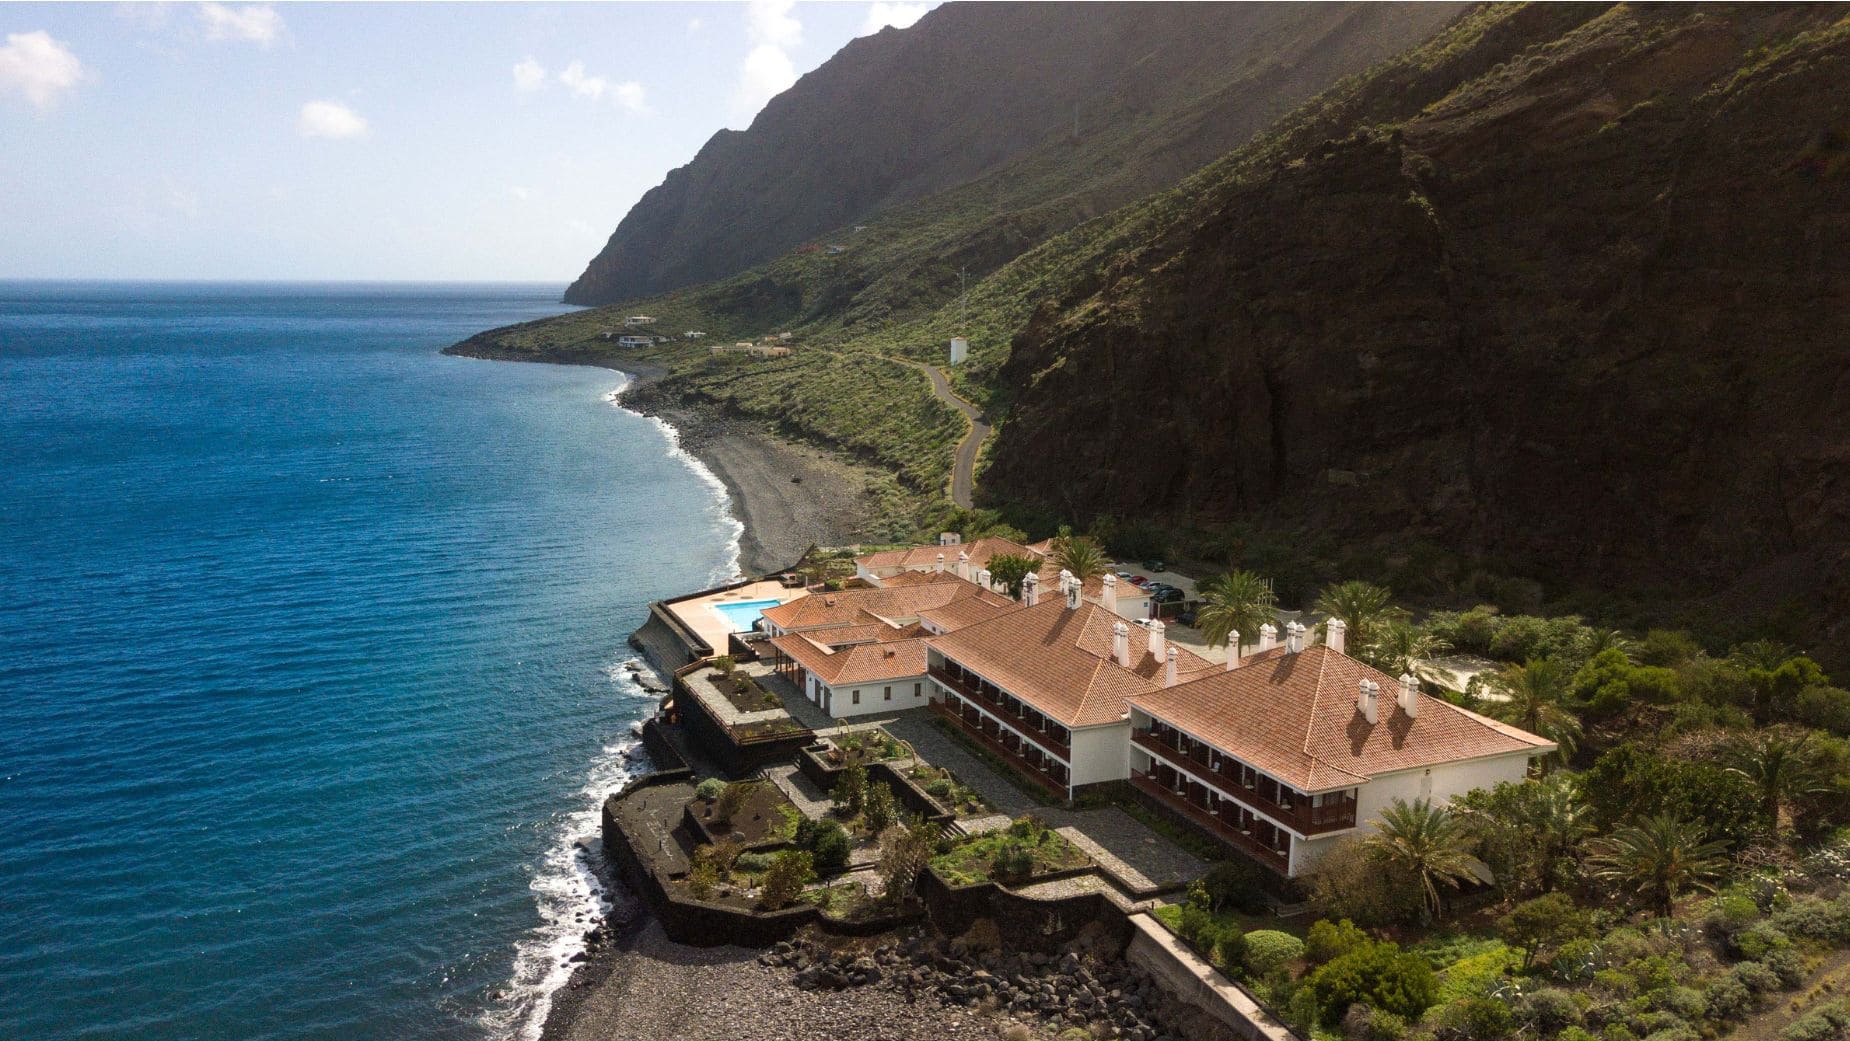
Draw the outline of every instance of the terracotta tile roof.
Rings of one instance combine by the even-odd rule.
[[[942,580],[948,577],[955,580],[955,575],[949,572],[941,573],[933,571],[902,571],[897,574],[881,579],[882,587],[889,588],[907,585],[924,584]]]
[[[870,624],[884,620],[895,621],[919,617],[922,611],[938,609],[959,601],[975,598],[1003,599],[970,582],[948,575],[940,575],[930,582],[816,593],[764,611],[763,616],[782,629],[797,631],[829,626]]]
[[[771,641],[779,650],[832,687],[844,684],[871,683],[921,676],[926,672],[926,643],[913,628],[914,638],[889,642],[865,643],[834,650],[806,634],[794,633],[775,638]],[[832,639],[836,631],[829,631]]]
[[[984,567],[993,556],[1006,554],[1011,555],[1044,556],[1045,554],[1000,537],[984,537],[965,544],[944,547],[934,544],[880,552],[856,558],[856,563],[869,570],[890,567],[912,568],[935,567],[938,554],[943,554],[947,571],[955,567],[960,552],[968,553],[970,566],[973,570]]]
[[[1354,786],[1377,774],[1501,754],[1548,751],[1555,747],[1545,739],[1419,693],[1417,715],[1410,718],[1398,704],[1399,680],[1318,643],[1294,655],[1279,647],[1251,657],[1231,672],[1221,668],[1195,680],[1137,696],[1134,706],[1207,742],[1294,787],[1310,793]],[[1361,679],[1373,679],[1380,686],[1376,724],[1368,724],[1356,704]]]
[[[1019,603],[999,594],[983,591],[978,595],[966,597],[951,602],[942,607],[922,610],[917,617],[948,633],[991,619],[1001,614],[1020,609]]]
[[[1166,663],[1148,653],[1148,634],[1141,627],[1130,626],[1131,669],[1112,662],[1113,624],[1124,619],[1089,601],[1069,611],[1063,598],[1049,594],[1036,607],[1017,610],[929,640],[932,647],[1070,728],[1117,722],[1127,710],[1126,699],[1161,689]],[[1178,682],[1213,671],[1217,666],[1179,647]]]

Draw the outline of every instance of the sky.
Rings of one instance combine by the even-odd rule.
[[[913,23],[936,2],[467,4],[0,4],[0,278],[568,281],[579,274],[632,204],[722,128],[744,129],[768,100],[857,36]]]

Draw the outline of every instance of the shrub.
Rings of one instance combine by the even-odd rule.
[[[1507,943],[1523,952],[1523,969],[1529,969],[1544,948],[1554,948],[1569,940],[1587,936],[1592,930],[1590,916],[1576,906],[1571,897],[1559,892],[1544,895],[1520,903],[1497,921],[1498,931]]]
[[[1315,872],[1308,880],[1307,887],[1311,905],[1320,917],[1332,920],[1348,919],[1364,927],[1382,925],[1415,917],[1422,907],[1419,887],[1393,875],[1393,870],[1377,862],[1361,842],[1351,839],[1341,841],[1318,860]]]
[[[1442,976],[1440,997],[1445,1000],[1454,1000],[1486,997],[1499,980],[1503,979],[1520,963],[1520,954],[1499,943],[1494,947],[1456,962],[1445,970]]]
[[[1834,902],[1815,897],[1804,897],[1772,916],[1771,924],[1783,932],[1840,946],[1850,944],[1850,900],[1842,896]]]
[[[939,778],[929,783],[925,788],[926,792],[934,798],[942,802],[950,799],[953,794],[953,783],[947,778]]]
[[[1731,945],[1738,956],[1746,960],[1765,961],[1768,954],[1773,951],[1789,947],[1792,943],[1785,933],[1768,922],[1756,922],[1735,935]]]
[[[1542,988],[1525,995],[1516,1002],[1514,1010],[1515,1019],[1545,1038],[1570,1026],[1578,1026],[1583,1020],[1583,1013],[1571,994],[1556,988]]]
[[[1236,922],[1216,920],[1212,922],[1199,933],[1195,942],[1197,946],[1218,969],[1230,974],[1243,964],[1247,948],[1245,936]]]
[[[1652,1006],[1656,1009],[1673,1013],[1683,1020],[1693,1022],[1702,1020],[1708,1013],[1707,1000],[1701,992],[1686,986],[1670,986],[1653,992],[1650,996]]]
[[[1428,1014],[1427,1021],[1439,1035],[1464,1041],[1501,1041],[1511,1035],[1514,1019],[1509,1005],[1502,1001],[1486,998],[1470,998],[1449,1003]]]
[[[1260,882],[1259,875],[1264,869],[1248,861],[1225,861],[1215,864],[1198,883],[1211,909],[1217,912],[1232,910],[1254,915],[1264,913],[1270,906]]]
[[[1742,892],[1731,890],[1709,900],[1705,905],[1704,924],[1718,938],[1729,940],[1737,933],[1760,919],[1760,910],[1750,896]]]
[[[813,871],[823,876],[838,874],[847,868],[851,854],[852,843],[844,828],[836,821],[825,819],[816,820],[804,819],[796,829],[795,843],[798,848],[811,854]]]
[[[1808,975],[1804,959],[1796,949],[1789,946],[1770,950],[1762,962],[1775,976],[1783,989],[1792,989],[1802,984]]]
[[[1307,933],[1305,947],[1305,958],[1314,966],[1323,964],[1371,942],[1367,934],[1347,918],[1334,923],[1327,920],[1321,920],[1312,924]]]
[[[1351,1007],[1342,1019],[1342,1027],[1346,1041],[1405,1041],[1411,1032],[1405,1020],[1394,1014],[1359,1004]]]
[[[694,864],[687,878],[687,888],[693,897],[703,900],[709,897],[719,882],[719,873],[710,860],[702,860]]]
[[[1850,1002],[1839,1001],[1818,1008],[1788,1025],[1778,1036],[1778,1041],[1834,1041],[1850,1035]]]
[[[864,811],[868,785],[866,768],[857,761],[849,764],[840,771],[831,799],[837,808],[851,818],[859,815]]]
[[[814,873],[811,855],[806,851],[786,850],[777,854],[763,881],[761,896],[761,903],[765,908],[773,910],[787,906],[795,900],[806,884],[814,878]]]
[[[1353,1003],[1363,1003],[1413,1021],[1436,1001],[1438,986],[1430,966],[1418,955],[1403,952],[1393,943],[1364,945],[1339,957],[1318,969],[1309,977],[1309,984],[1327,1024],[1333,1024]]]
[[[1274,930],[1256,930],[1245,934],[1244,966],[1255,978],[1268,976],[1289,962],[1303,956],[1305,949],[1304,942],[1287,933]]]
[[[882,783],[869,784],[863,812],[863,821],[868,831],[877,835],[892,825],[898,814],[897,801],[890,786]]]
[[[1736,964],[1729,971],[1728,978],[1739,982],[1752,996],[1763,996],[1778,991],[1781,987],[1780,979],[1771,969],[1759,962],[1745,961]]]
[[[1034,861],[1032,850],[1019,840],[1011,840],[1001,844],[992,858],[989,871],[995,878],[1006,881],[1025,879],[1033,873]]]
[[[758,786],[758,782],[748,781],[727,783],[717,796],[714,806],[714,818],[719,821],[730,822],[735,814],[739,812]]]
[[[1203,935],[1204,931],[1214,926],[1215,919],[1212,913],[1204,906],[1190,902],[1181,905],[1177,929],[1178,935],[1187,942],[1198,947],[1200,946],[1199,938]]]
[[[1755,1005],[1754,996],[1738,978],[1732,975],[1723,975],[1711,981],[1704,992],[1710,1017],[1724,1021],[1733,1021],[1744,1017]]]
[[[1701,1035],[1693,1028],[1687,1024],[1677,1024],[1655,1030],[1645,1036],[1643,1041],[1702,1041]]]
[[[709,777],[699,782],[695,789],[695,797],[708,801],[712,801],[717,799],[726,786],[726,781],[716,777]]]
[[[761,874],[769,868],[774,859],[774,854],[761,852],[746,852],[739,855],[734,863],[737,870],[754,874]]]
[[[1570,1026],[1560,1031],[1555,1037],[1555,1041],[1600,1041],[1592,1034],[1580,1027]]]

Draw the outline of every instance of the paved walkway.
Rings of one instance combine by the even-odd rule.
[[[1116,807],[1082,810],[1042,805],[939,729],[927,710],[910,710],[895,717],[886,727],[889,732],[911,743],[926,762],[946,768],[998,810],[998,816],[964,823],[962,828],[973,834],[1006,825],[1008,820],[1031,813],[1041,818],[1093,858],[1129,896],[1139,900],[1176,889],[1203,874],[1207,865]]]

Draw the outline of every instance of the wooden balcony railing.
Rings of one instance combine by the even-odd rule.
[[[1000,720],[1008,721],[1011,726],[1045,748],[1056,753],[1063,759],[1070,759],[1070,744],[1066,728],[1050,723],[1043,729],[1038,723],[1045,718],[1021,705],[1009,706],[986,692],[978,685],[938,667],[930,667],[927,671],[931,677],[989,712]]]
[[[1219,817],[1186,799],[1148,775],[1132,770],[1131,781],[1135,787],[1173,809],[1203,828],[1211,835],[1250,855],[1263,864],[1281,874],[1289,872],[1289,855],[1275,850],[1252,835],[1241,831]]]
[[[993,754],[1001,758],[1031,782],[1062,798],[1066,797],[1068,793],[1065,783],[1045,769],[1030,762],[1019,749],[1013,748],[974,725],[954,708],[942,702],[931,702],[930,709],[958,727],[959,731]]]
[[[1301,834],[1310,835],[1354,827],[1356,820],[1356,803],[1353,797],[1340,802],[1312,806],[1309,796],[1298,795],[1289,805],[1268,797],[1258,788],[1247,788],[1224,756],[1221,769],[1213,769],[1202,755],[1183,751],[1175,745],[1144,730],[1136,730],[1132,736],[1133,743],[1157,756],[1185,767],[1200,779],[1209,783],[1226,798],[1241,803],[1282,823]]]

